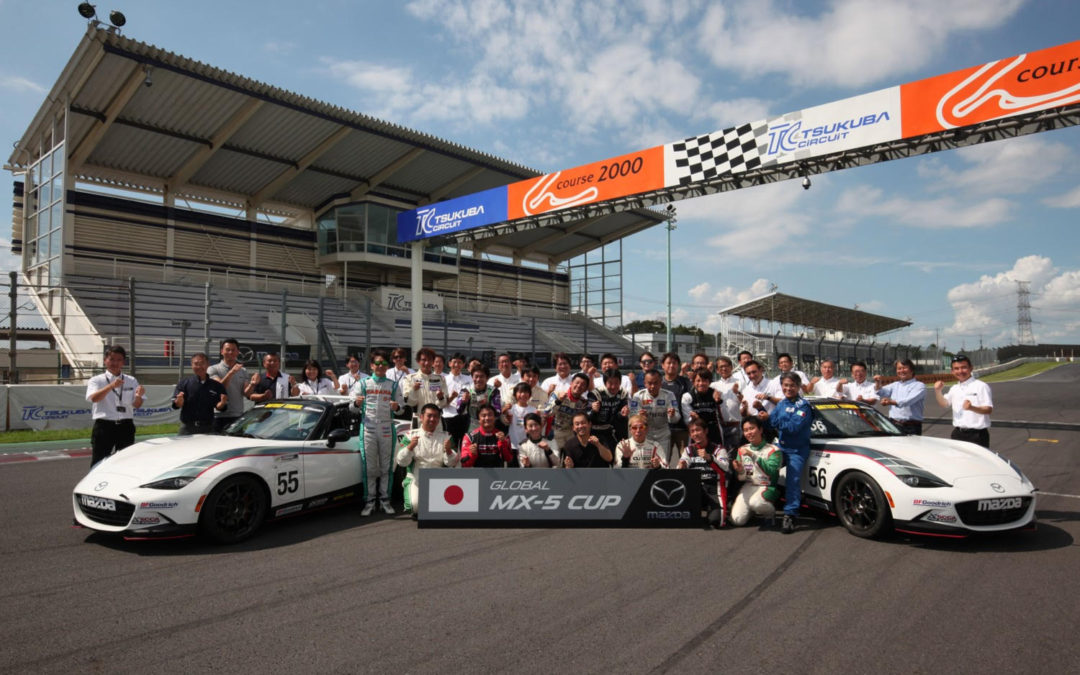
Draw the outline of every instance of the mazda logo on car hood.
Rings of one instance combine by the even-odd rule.
[[[657,481],[650,487],[650,498],[655,505],[662,508],[677,508],[686,500],[686,489],[684,484],[680,480],[674,479],[662,479]]]

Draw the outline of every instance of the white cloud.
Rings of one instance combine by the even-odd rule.
[[[375,115],[392,119],[406,118],[413,122],[445,119],[486,124],[499,120],[518,119],[528,113],[528,99],[524,92],[501,86],[482,75],[476,75],[470,80],[456,84],[418,82],[410,68],[388,66],[357,61],[342,61],[323,58],[329,74],[364,93],[375,110]]]
[[[296,43],[289,41],[275,41],[271,40],[264,43],[263,46],[264,51],[273,54],[285,56],[292,54],[296,47]]]
[[[807,194],[788,181],[780,183],[754,187],[678,202],[677,207],[679,221],[692,221],[697,226],[703,226],[705,231],[697,231],[707,246],[744,259],[750,259],[778,250],[793,250],[797,243],[810,229],[816,218],[807,207]]]
[[[976,281],[956,286],[948,292],[947,297],[954,311],[954,321],[945,333],[951,340],[980,337],[988,344],[1016,344],[1016,332],[1018,289],[1017,281],[1030,281],[1033,327],[1036,341],[1049,341],[1054,338],[1076,341],[1080,324],[1080,270],[1063,271],[1056,268],[1050,258],[1037,255],[1029,255],[1016,260],[1012,268],[994,275],[983,275]]]
[[[1038,189],[1048,180],[1060,174],[1063,168],[1075,164],[1069,146],[1032,135],[1001,142],[984,143],[958,150],[949,154],[967,164],[969,168],[955,170],[949,166],[944,158],[936,157],[922,161],[917,168],[918,176],[927,179],[931,191],[953,193],[960,191],[968,195],[977,196],[1027,193]]]
[[[1056,208],[1080,208],[1080,184],[1078,186],[1063,194],[1047,198],[1043,200],[1043,204]]]
[[[869,221],[879,220],[886,224],[894,223],[927,229],[971,228],[992,226],[1009,220],[1017,209],[1017,204],[1004,198],[969,199],[965,200],[952,195],[933,199],[921,200],[895,196],[887,196],[881,188],[864,185],[846,190],[838,199],[835,207],[837,214],[847,220],[858,219]]]
[[[757,78],[767,74],[781,74],[799,86],[833,86],[856,87],[911,73],[930,62],[958,33],[1001,26],[1020,6],[1024,0],[956,0],[945,3],[934,0],[832,0],[824,11],[814,16],[800,12],[804,5],[764,0],[743,0],[710,5],[699,24],[699,45],[715,65],[735,71],[747,78]]]
[[[27,92],[39,94],[44,94],[47,90],[42,86],[24,77],[7,75],[0,75],[0,89],[12,91],[18,93],[23,93]]]

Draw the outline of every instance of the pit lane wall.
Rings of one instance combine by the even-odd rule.
[[[91,404],[85,399],[86,385],[1,385],[0,390],[0,415],[3,419],[3,430],[89,429],[92,425]],[[174,385],[147,385],[143,406],[135,412],[134,418],[136,426],[170,423],[179,423],[179,411],[171,408],[171,401]]]
[[[1080,40],[770,118],[759,120],[503,186],[400,213],[397,219],[397,237],[400,244],[614,199],[710,182],[724,176],[793,163],[816,157],[865,148],[1077,103],[1080,99]]]

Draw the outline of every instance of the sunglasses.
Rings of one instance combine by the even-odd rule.
[[[386,366],[390,365],[388,361],[382,360],[374,360],[376,361],[372,361],[372,365],[377,366]]]
[[[639,362],[643,365],[650,365],[655,364],[655,360],[642,360]]]

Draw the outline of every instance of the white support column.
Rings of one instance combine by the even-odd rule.
[[[411,257],[411,292],[412,296],[411,307],[411,344],[412,354],[414,361],[417,352],[423,345],[423,296],[422,269],[424,253],[424,244],[422,240],[412,242]]]

